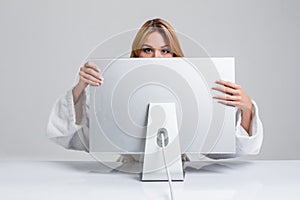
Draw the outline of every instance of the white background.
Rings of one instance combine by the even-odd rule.
[[[160,17],[170,22],[177,31],[187,34],[201,44],[212,57],[236,57],[236,80],[259,105],[261,117],[265,130],[265,138],[261,154],[254,159],[300,159],[299,108],[299,82],[300,11],[300,2],[295,0],[267,0],[263,1],[255,0],[241,1],[237,0],[223,1],[210,0],[184,1],[160,1],[156,0],[146,1],[118,1],[80,0],[76,1],[58,0],[47,1],[35,0],[0,0],[0,7],[0,118],[0,159],[63,160],[91,159],[87,153],[66,150],[49,141],[45,136],[46,125],[51,108],[56,99],[63,94],[73,86],[80,66],[91,50],[99,43],[113,35],[131,29],[139,28],[144,22],[155,17]]]

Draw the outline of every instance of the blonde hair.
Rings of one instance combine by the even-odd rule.
[[[157,18],[155,19],[149,20],[143,24],[141,28],[139,30],[133,42],[130,56],[131,58],[135,57],[139,57],[140,52],[143,44],[147,36],[151,33],[155,32],[159,32],[164,38],[170,47],[170,52],[174,54],[172,55],[175,57],[184,57],[184,55],[180,46],[179,41],[175,32],[172,26],[167,22],[161,19]]]

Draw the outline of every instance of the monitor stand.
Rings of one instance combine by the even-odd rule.
[[[145,145],[145,151],[141,181],[168,181],[166,166],[168,167],[170,174],[170,179],[174,181],[183,181],[184,179],[183,165],[182,164],[181,153],[177,119],[175,103],[150,103],[149,105],[148,118],[146,140]],[[163,133],[164,140],[165,146],[165,157],[166,164],[165,166],[161,137],[161,133]]]

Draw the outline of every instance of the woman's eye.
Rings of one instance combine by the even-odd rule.
[[[170,53],[170,50],[166,49],[164,49],[160,51],[164,54],[166,54]]]
[[[152,49],[150,48],[143,48],[143,50],[142,48],[143,52],[147,53],[151,53],[152,51]]]

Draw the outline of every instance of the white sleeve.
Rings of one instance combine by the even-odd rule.
[[[242,127],[241,122],[241,110],[239,109],[237,110],[237,114],[236,118],[237,122],[236,127],[236,153],[237,155],[258,154],[261,148],[263,140],[263,126],[261,121],[259,117],[258,107],[254,101],[252,101],[253,105],[252,114],[252,118],[250,128],[250,132],[253,136],[249,136],[245,129]]]
[[[87,114],[89,109],[86,91],[83,92],[79,98],[77,103],[74,106],[72,90],[69,90],[67,94],[59,98],[54,105],[51,111],[47,127],[47,137],[56,143],[68,149],[88,151],[89,149],[89,138],[88,134],[89,130],[88,123],[88,116]]]

